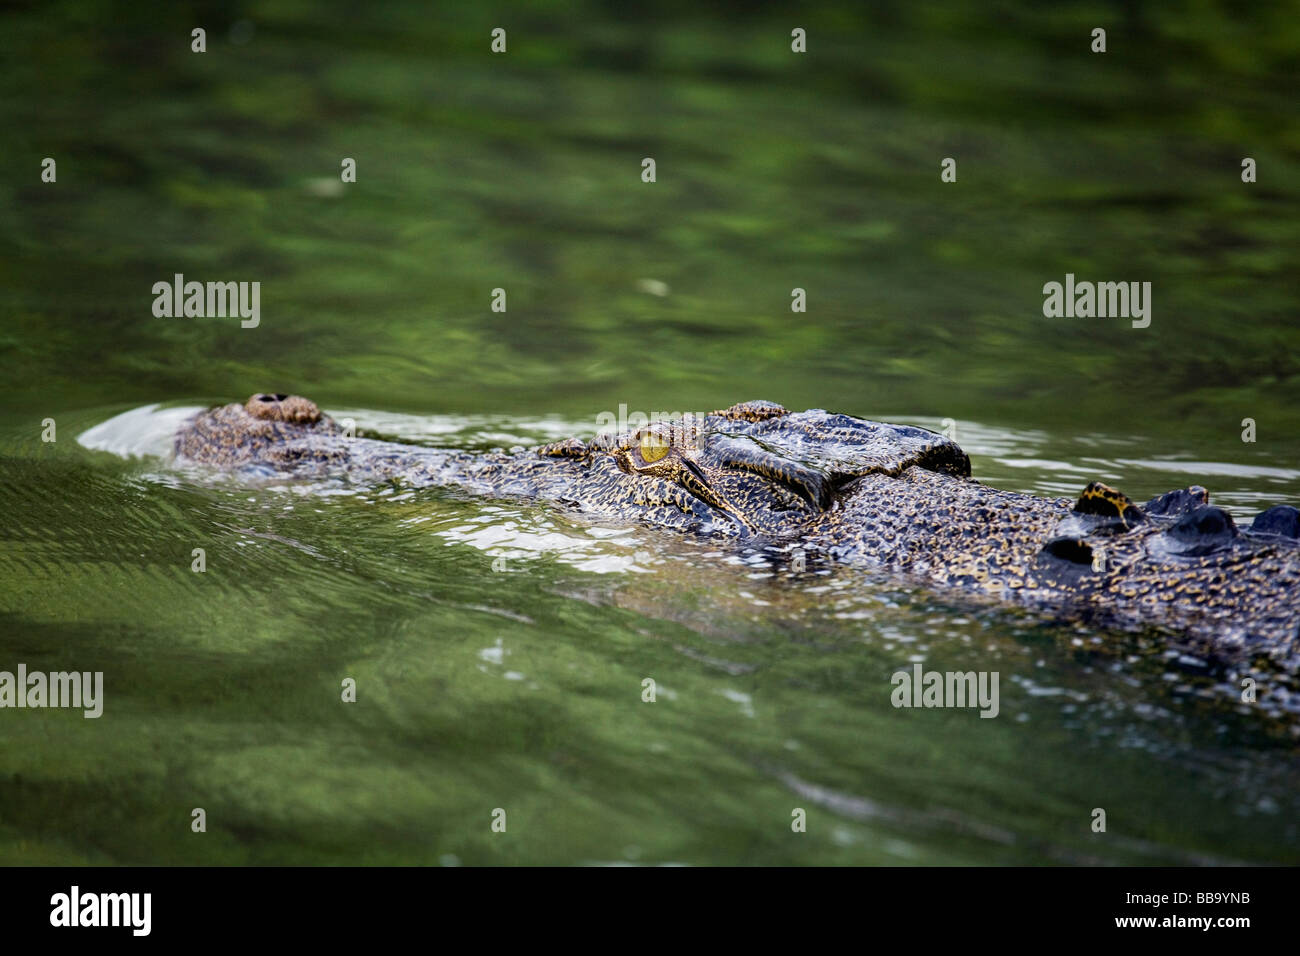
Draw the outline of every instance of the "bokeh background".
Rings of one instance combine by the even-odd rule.
[[[980,478],[1002,487],[1068,496],[1099,477],[1139,499],[1199,480],[1239,516],[1300,497],[1297,266],[1300,262],[1300,23],[1295,5],[1229,2],[515,3],[50,3],[0,9],[0,668],[103,670],[107,697],[101,720],[66,711],[0,711],[0,863],[889,863],[1196,863],[1300,861],[1296,720],[1267,695],[1246,708],[1229,676],[1169,651],[1168,635],[1119,635],[966,602],[865,572],[819,568],[802,577],[704,542],[584,523],[548,509],[389,489],[250,488],[83,446],[79,434],[139,405],[198,406],[271,390],[303,393],[373,432],[474,450],[594,431],[600,411],[705,411],[755,397],[937,427],[951,418]],[[890,674],[912,665],[1001,672],[1002,714],[892,709]],[[1042,286],[1065,276],[1153,283],[1153,321],[1043,318]],[[195,281],[260,281],[262,321],[153,317],[152,285],[180,273]],[[790,832],[792,806],[809,811],[807,834]],[[358,703],[339,703],[341,678],[357,680]],[[488,830],[495,807],[509,810],[508,834]],[[488,52],[494,27],[507,29],[508,53]],[[342,158],[357,160],[357,183],[339,182]],[[792,28],[807,30],[808,53],[790,52]],[[792,288],[807,289],[808,312],[790,312]],[[940,182],[942,158],[957,159],[957,183]],[[45,156],[57,159],[57,184],[39,181]],[[1106,835],[1089,828],[1098,805],[1111,815]],[[1089,52],[1096,26],[1108,30],[1108,52]],[[657,183],[640,181],[642,157],[657,160]],[[207,29],[207,53],[189,51],[194,27]],[[1245,156],[1258,161],[1258,183],[1240,181]],[[191,832],[192,808],[207,810],[208,832]],[[659,702],[641,703],[645,677],[658,681]],[[58,421],[58,442],[40,441],[43,419]],[[1258,442],[1241,442],[1242,418],[1256,420]],[[507,289],[508,312],[489,309],[495,287]],[[207,572],[191,572],[193,548],[206,549]]]
[[[762,396],[793,406],[975,418],[1027,425],[1166,420],[1194,439],[1236,438],[1245,416],[1274,436],[1300,422],[1295,269],[1300,257],[1295,79],[1300,57],[1295,6],[1222,3],[523,4],[297,3],[123,5],[77,1],[11,9],[0,32],[5,140],[0,187],[6,405],[237,396],[265,388],[304,392],[320,400],[416,411],[562,412],[589,418],[600,408],[705,409]],[[198,280],[261,280],[263,325],[249,332],[226,320],[154,320],[150,286],[178,271]],[[1044,319],[1041,287],[1070,271],[1082,279],[1152,281],[1153,326],[1141,331],[1116,320]],[[342,157],[356,158],[359,182],[336,190]],[[38,181],[43,156],[58,159],[58,185]],[[489,31],[507,29],[508,53],[488,53]],[[809,53],[790,53],[790,29],[808,30]],[[1108,53],[1090,53],[1092,27],[1108,29]],[[189,30],[207,29],[208,53],[190,53]],[[941,158],[957,159],[958,183],[940,183]],[[790,312],[791,288],[808,290],[808,313]],[[1257,159],[1259,182],[1241,183],[1242,157]],[[508,312],[489,311],[493,287],[508,290]],[[644,156],[656,158],[658,182],[639,181]],[[666,297],[638,290],[641,278],[666,283]]]

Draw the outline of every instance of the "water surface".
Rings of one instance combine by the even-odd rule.
[[[252,487],[218,475],[179,472],[148,452],[163,446],[183,407],[135,409],[53,448],[7,436],[9,472],[33,478],[8,489],[16,510],[4,564],[12,574],[9,650],[32,669],[103,669],[107,686],[105,716],[95,722],[67,712],[10,712],[5,740],[7,859],[102,862],[637,862],[722,863],[1225,862],[1297,859],[1297,773],[1291,724],[1239,703],[1222,676],[1141,636],[1112,634],[970,603],[869,572],[815,567],[800,575],[731,545],[634,528],[592,526],[547,507],[466,499],[453,493],[270,482]],[[1069,440],[971,423],[963,437],[981,476],[1024,490],[1053,494],[1074,485],[1083,450],[1096,473],[1140,489],[1165,487],[1179,462],[1138,459],[1133,441],[1090,434]],[[421,418],[350,408],[360,427],[457,448],[532,442],[583,429],[584,423],[475,416]],[[936,670],[998,670],[1000,714],[892,708],[890,675],[917,662]],[[1239,510],[1297,487],[1284,468],[1238,469],[1226,505]],[[208,811],[209,834],[188,834],[191,807]],[[490,834],[491,812],[506,809],[509,838]],[[793,808],[809,812],[809,833],[790,833]],[[1108,834],[1090,832],[1091,810],[1107,810]],[[357,703],[340,703],[343,678],[357,681]],[[191,571],[192,548],[205,549],[207,571]],[[644,679],[656,681],[657,701],[642,702]],[[69,426],[100,420],[103,410],[71,417]]]

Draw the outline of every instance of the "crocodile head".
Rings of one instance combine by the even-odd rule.
[[[817,409],[795,413],[769,402],[749,402],[711,413],[701,421],[661,422],[613,437],[602,436],[586,443],[573,439],[540,448],[541,455],[579,460],[592,476],[604,478],[579,504],[631,505],[643,523],[708,525],[714,533],[781,535],[798,533],[809,518],[836,508],[843,492],[855,480],[870,474],[897,476],[912,467],[966,478],[970,473],[969,459],[955,442],[922,428],[868,421]]]
[[[196,417],[176,438],[175,449],[181,459],[238,469],[249,475],[338,476],[361,482],[400,482],[411,486],[454,485],[488,495],[544,499],[571,506],[599,520],[625,521],[730,536],[763,535],[769,537],[799,535],[812,519],[838,509],[851,484],[868,476],[901,476],[916,469],[964,477],[970,475],[969,459],[954,442],[922,428],[873,422],[819,410],[792,413],[770,402],[746,402],[694,420],[659,422],[621,435],[560,441],[532,451],[469,455],[349,436],[305,397],[259,392],[244,403],[217,407]]]

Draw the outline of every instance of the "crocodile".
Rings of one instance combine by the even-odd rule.
[[[1300,511],[1288,505],[1270,507],[1243,529],[1197,485],[1174,490],[1139,505],[1112,487],[1093,481],[1075,501],[993,489],[972,478],[969,457],[954,440],[919,427],[871,421],[818,409],[795,413],[769,401],[747,401],[699,418],[651,424],[633,431],[486,453],[446,450],[357,436],[301,396],[263,393],[197,414],[174,437],[177,462],[215,467],[249,477],[344,480],[355,484],[458,488],[474,495],[550,502],[600,521],[632,523],[733,540],[746,547],[822,561],[888,569],[926,582],[1108,626],[1167,629],[1208,652],[1275,661],[1294,673],[1300,655]]]

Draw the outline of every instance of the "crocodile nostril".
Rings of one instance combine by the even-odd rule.
[[[319,421],[321,417],[318,407],[308,400],[299,396],[277,393],[256,393],[251,395],[245,406],[247,413],[257,419],[300,424],[311,424]]]

